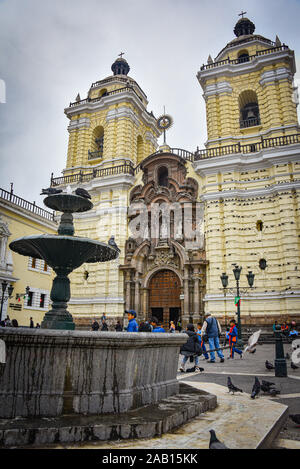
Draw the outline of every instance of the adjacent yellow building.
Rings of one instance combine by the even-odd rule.
[[[154,314],[167,326],[169,319],[196,322],[202,318],[204,311],[211,311],[224,323],[235,314],[234,291],[224,296],[220,276],[226,272],[229,277],[229,287],[236,288],[232,271],[235,264],[242,267],[241,282],[242,295],[241,310],[243,324],[268,324],[278,320],[300,319],[300,238],[299,199],[300,137],[293,80],[295,69],[294,52],[277,37],[275,42],[255,33],[255,26],[248,18],[240,18],[235,27],[235,38],[226,45],[213,61],[210,56],[197,75],[206,104],[208,138],[205,149],[192,153],[165,145],[157,149],[157,140],[161,132],[153,115],[147,111],[147,97],[135,80],[129,77],[129,65],[121,55],[112,66],[113,75],[92,84],[85,100],[78,98],[65,109],[69,122],[69,141],[67,161],[62,177],[51,177],[51,185],[74,189],[80,185],[90,192],[94,206],[91,211],[74,216],[76,234],[106,242],[113,234],[121,250],[120,259],[108,263],[84,265],[70,275],[72,296],[68,306],[78,326],[90,324],[90,319],[105,312],[110,321],[122,319],[125,308],[136,309],[139,320]],[[185,239],[161,236],[156,239],[133,239],[129,227],[130,219],[128,209],[133,201],[144,202],[149,212],[152,202],[191,203],[195,210],[197,203],[203,206],[199,246],[189,247]],[[254,289],[246,291],[248,270],[255,274]]]
[[[53,277],[52,270],[43,260],[25,257],[15,253],[9,249],[9,243],[19,237],[44,233],[53,234],[57,231],[57,224],[54,219],[54,214],[35,205],[15,195],[12,190],[9,192],[0,188],[0,283],[6,282],[14,288],[11,298],[7,298],[8,286],[6,290],[2,310],[2,320],[9,316],[10,320],[16,319],[19,326],[29,326],[31,316],[35,325],[42,322],[45,313],[49,308],[50,294]],[[29,287],[29,293],[25,297],[26,287]],[[2,289],[0,285],[0,301],[2,297]]]

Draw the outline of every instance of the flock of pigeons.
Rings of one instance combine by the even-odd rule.
[[[63,191],[62,189],[58,189],[53,187],[48,187],[50,188],[42,189],[41,195],[54,195],[62,193]],[[76,195],[87,199],[91,199],[91,194],[90,196],[89,192],[82,188],[76,188],[76,190],[74,191]],[[114,248],[120,254],[120,250],[115,241],[114,236],[111,236],[109,240],[108,241],[108,245]],[[71,188],[69,185],[67,188],[67,193],[71,193]]]

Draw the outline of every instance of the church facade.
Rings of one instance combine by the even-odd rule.
[[[93,210],[74,216],[76,234],[105,242],[113,235],[121,251],[118,260],[102,264],[85,264],[70,275],[72,296],[68,306],[78,326],[85,326],[105,312],[109,320],[123,319],[124,309],[135,309],[140,321],[154,314],[166,327],[170,320],[194,323],[202,319],[205,311],[211,311],[225,324],[235,313],[236,282],[233,272],[235,265],[242,268],[239,282],[242,324],[270,324],[275,320],[300,319],[300,221],[299,214],[300,166],[300,136],[294,85],[295,63],[294,52],[277,37],[275,42],[255,33],[255,26],[248,18],[241,18],[235,26],[235,38],[227,44],[214,60],[209,56],[207,64],[202,66],[197,76],[206,104],[207,136],[206,148],[194,152],[171,148],[165,143],[158,147],[158,138],[167,129],[169,116],[158,119],[147,108],[147,97],[136,81],[128,75],[130,67],[122,55],[112,65],[113,75],[92,84],[86,99],[78,98],[64,110],[69,120],[69,141],[67,163],[62,177],[51,178],[52,187],[84,187],[92,196]],[[220,276],[228,278],[228,288],[223,288]],[[248,287],[249,271],[254,281],[253,288]]]

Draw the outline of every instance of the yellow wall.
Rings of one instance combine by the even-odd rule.
[[[53,277],[53,271],[49,268],[49,272],[45,273],[39,270],[31,270],[28,266],[29,257],[23,256],[11,251],[13,262],[13,269],[12,276],[18,279],[13,285],[14,287],[12,298],[8,300],[8,306],[7,313],[11,319],[17,319],[19,325],[29,326],[31,316],[35,325],[38,321],[40,325],[44,316],[49,307],[42,308],[30,307],[25,306],[23,296],[20,302],[16,299],[16,293],[24,293],[27,285],[34,291],[40,290],[45,293],[50,294]],[[33,214],[29,211],[23,210],[16,206],[0,199],[0,213],[3,221],[6,223],[11,234],[8,239],[7,250],[10,242],[18,238],[25,236],[47,233],[51,234],[56,233],[57,228],[56,223],[47,221]],[[12,305],[22,305],[21,311],[14,310]]]

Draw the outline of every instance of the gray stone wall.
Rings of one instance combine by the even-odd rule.
[[[0,367],[0,418],[30,417],[37,416],[55,416],[71,414],[87,414],[120,413],[159,401],[178,392],[179,386],[176,378],[180,345],[186,342],[187,338],[186,334],[144,333],[77,331],[65,331],[38,329],[0,328],[0,337],[6,344],[6,363]]]

